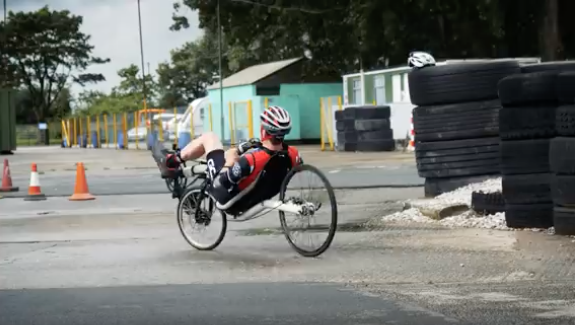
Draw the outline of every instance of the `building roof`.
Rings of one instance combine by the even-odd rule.
[[[254,84],[254,83],[279,71],[305,58],[303,57],[299,57],[286,60],[273,62],[251,66],[236,73],[228,77],[223,80],[223,86],[224,88],[237,86]],[[207,87],[208,90],[213,89],[217,89],[220,87],[219,82]]]

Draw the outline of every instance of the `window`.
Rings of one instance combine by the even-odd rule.
[[[359,80],[353,80],[352,85],[352,99],[354,104],[360,104],[362,103],[361,96],[362,98],[361,91],[361,81]]]
[[[374,93],[376,105],[384,105],[386,102],[385,76],[383,75],[378,75],[380,76],[375,76],[374,81]]]

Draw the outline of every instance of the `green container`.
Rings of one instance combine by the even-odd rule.
[[[0,89],[0,153],[8,153],[16,150],[16,113],[15,109],[16,95],[16,91],[9,89]]]

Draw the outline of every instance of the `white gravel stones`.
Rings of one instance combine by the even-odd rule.
[[[440,209],[454,205],[471,205],[471,193],[475,191],[480,191],[487,193],[501,191],[501,178],[494,178],[481,182],[468,185],[451,192],[445,193],[433,199],[423,200],[410,200],[408,203],[412,206],[409,209],[383,217],[381,221],[410,222],[436,224],[451,227],[460,227],[510,230],[506,226],[504,213],[499,213],[492,215],[484,216],[478,216],[471,210],[455,216],[445,218],[441,220],[434,220],[422,214],[420,210]]]

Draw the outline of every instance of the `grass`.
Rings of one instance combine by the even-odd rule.
[[[36,139],[16,139],[16,145],[20,147],[25,146],[38,146],[41,144],[38,144]],[[50,139],[50,143],[51,145],[56,144],[60,144],[62,140],[58,138],[54,138],[56,139]]]

